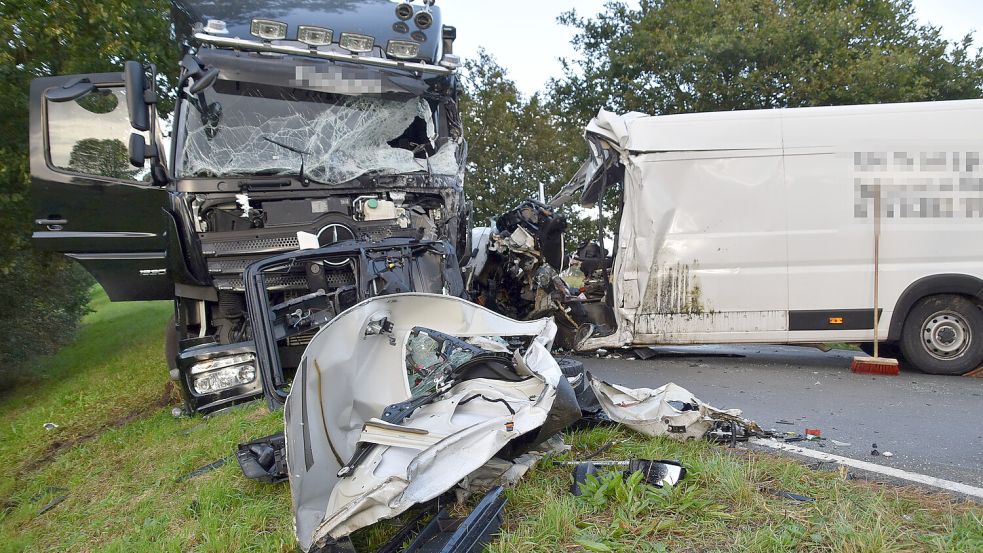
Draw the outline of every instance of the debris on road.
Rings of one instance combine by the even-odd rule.
[[[686,390],[671,383],[657,389],[630,389],[593,378],[574,360],[554,358],[550,352],[558,327],[552,318],[518,322],[457,297],[410,293],[367,299],[321,326],[305,352],[285,405],[285,430],[281,447],[274,436],[240,445],[237,457],[245,474],[270,482],[283,474],[278,459],[286,459],[298,541],[303,551],[352,551],[349,537],[355,531],[451,497],[460,498],[517,482],[546,452],[565,450],[558,433],[575,424],[623,424],[647,436],[663,435],[682,440],[707,438],[733,442],[767,434],[754,422],[741,418],[741,410],[720,410],[705,404]],[[626,461],[629,473],[640,472],[651,485],[675,485],[686,473],[678,461]],[[505,499],[493,509],[471,513],[479,527],[495,528]],[[407,542],[418,523],[400,541]],[[429,542],[428,550],[445,544]],[[606,462],[587,463],[597,468]]]
[[[702,402],[680,386],[670,383],[654,390],[645,388],[631,389],[592,378],[592,386],[604,411],[612,420],[648,436],[668,436],[679,440],[698,439],[722,425],[736,425],[747,429],[750,433],[765,434],[758,425],[741,417],[741,411],[737,409],[725,410],[717,409]]]

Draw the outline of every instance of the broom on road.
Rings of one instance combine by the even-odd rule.
[[[896,359],[884,358],[879,357],[879,267],[881,222],[881,188],[877,183],[874,201],[874,305],[873,313],[874,331],[873,341],[874,347],[873,357],[855,357],[851,364],[851,371],[855,373],[890,375],[899,375],[899,364]]]

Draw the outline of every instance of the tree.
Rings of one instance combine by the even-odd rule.
[[[127,146],[121,141],[117,139],[103,139],[87,138],[81,140],[74,145],[70,154],[69,163],[69,168],[81,173],[110,177],[120,179],[132,179],[140,170],[130,165]]]
[[[585,19],[570,11],[559,20],[580,30],[573,43],[581,55],[577,60],[567,63],[564,77],[552,84],[551,99],[565,116],[585,122],[601,108],[622,112],[637,111],[653,114],[729,110],[978,98],[983,82],[983,62],[969,35],[956,44],[941,39],[940,29],[918,24],[910,0],[641,0],[638,10],[614,1],[595,19]]]
[[[0,247],[0,297],[5,302],[0,321],[5,337],[0,343],[0,370],[10,370],[27,359],[31,353],[46,353],[71,337],[84,310],[91,281],[80,267],[58,255],[35,252],[29,243],[32,224],[29,202],[28,127],[28,94],[31,79],[47,75],[119,71],[127,58],[157,64],[161,71],[161,80],[173,80],[177,72],[178,50],[170,38],[169,3],[163,0],[149,2],[134,0],[73,1],[69,0],[4,0],[0,5],[0,156]]]
[[[466,182],[466,191],[474,205],[475,225],[485,225],[492,218],[506,211],[525,199],[538,197],[539,184],[543,183],[547,198],[558,191],[576,171],[583,159],[584,141],[578,136],[573,147],[562,142],[572,133],[565,132],[569,127],[555,114],[538,94],[528,99],[523,97],[505,69],[490,55],[482,49],[476,59],[466,61],[463,76],[463,92],[460,103],[461,115],[469,147]],[[589,235],[592,221],[577,210],[565,208],[564,212],[571,227],[569,247],[575,246],[576,237]]]

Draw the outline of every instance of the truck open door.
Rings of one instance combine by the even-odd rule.
[[[164,231],[166,223],[162,209],[168,204],[168,191],[152,182],[148,163],[143,169],[131,164],[127,145],[133,130],[129,121],[123,73],[105,73],[41,78],[34,80],[31,87],[30,138],[34,243],[39,249],[61,252],[78,261],[96,278],[114,302],[173,298],[173,286],[166,273]],[[143,133],[148,142],[154,139]]]

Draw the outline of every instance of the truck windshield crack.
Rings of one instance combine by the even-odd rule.
[[[186,178],[269,175],[299,175],[303,169],[305,177],[322,184],[335,185],[349,182],[363,175],[393,175],[422,172],[455,176],[459,171],[455,142],[449,142],[438,150],[434,148],[435,126],[430,104],[423,98],[397,99],[363,96],[345,96],[266,86],[246,86],[242,83],[220,81],[208,97],[221,106],[222,119],[203,122],[188,117],[179,166],[182,176]],[[283,149],[306,152],[304,156],[285,156]]]

